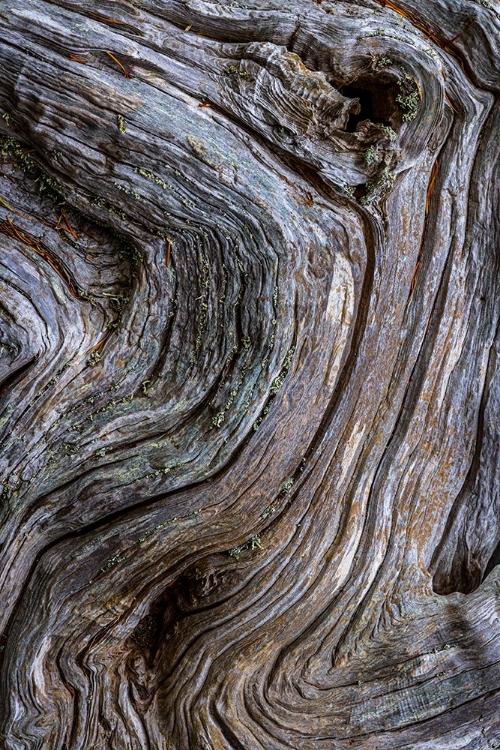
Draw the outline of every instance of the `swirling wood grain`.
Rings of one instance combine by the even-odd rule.
[[[5,0],[0,8],[0,258],[1,734],[5,750],[305,750],[361,748],[494,748],[500,741],[500,675],[499,478],[499,72],[500,18],[497,4],[479,0],[317,2],[165,0]]]

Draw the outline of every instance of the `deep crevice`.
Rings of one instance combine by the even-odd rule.
[[[485,579],[493,569],[495,566],[500,565],[500,539],[493,553],[488,562],[483,575],[482,581],[486,580]]]
[[[340,93],[347,98],[359,100],[359,113],[350,115],[346,129],[347,132],[355,132],[358,125],[361,121],[369,120],[374,123],[388,125],[396,129],[401,125],[401,115],[396,100],[398,93],[397,85],[394,81],[390,81],[378,78],[360,79],[353,84],[339,88]]]

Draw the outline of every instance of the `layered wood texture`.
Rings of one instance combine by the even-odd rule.
[[[499,5],[485,0],[409,0],[390,2],[139,0],[4,0],[0,7],[0,271],[1,609],[1,737],[5,750],[298,750],[495,748],[500,744],[500,569],[493,566],[500,537],[499,366]]]

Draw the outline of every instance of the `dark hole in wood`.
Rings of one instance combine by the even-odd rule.
[[[358,123],[366,120],[395,127],[400,125],[400,115],[396,101],[397,87],[393,81],[386,82],[377,80],[359,81],[354,85],[344,86],[340,92],[345,96],[352,99],[359,99],[360,107],[360,112],[349,116],[346,132],[355,132]]]
[[[487,577],[494,567],[500,564],[500,540],[489,560],[484,572],[483,580]]]
[[[365,196],[367,192],[367,188],[366,184],[360,184],[355,186],[354,191],[354,196],[358,201]]]
[[[346,128],[347,132],[355,132],[357,124],[362,121],[367,119],[372,120],[373,108],[373,99],[372,94],[369,90],[353,87],[347,87],[342,90],[342,94],[347,97],[353,99],[359,99],[360,106],[360,110],[358,114],[351,114]]]

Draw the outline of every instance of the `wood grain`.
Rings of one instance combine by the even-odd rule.
[[[1,737],[5,750],[343,750],[348,748],[485,749],[500,746],[500,583],[498,547],[500,541],[499,96],[500,15],[494,2],[463,0],[249,1],[157,0],[5,0],[0,8],[0,573]]]

